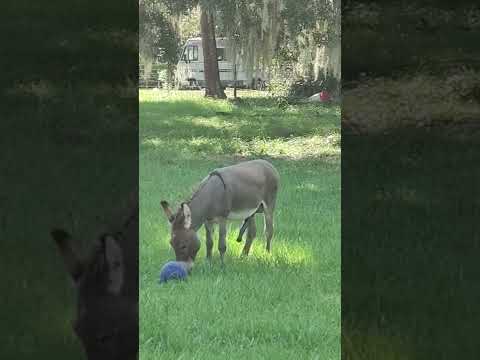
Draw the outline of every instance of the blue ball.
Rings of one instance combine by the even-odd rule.
[[[160,274],[160,283],[164,283],[168,281],[173,279],[182,280],[186,279],[187,275],[188,275],[187,271],[183,265],[179,262],[174,261],[170,261],[165,264],[162,268]]]

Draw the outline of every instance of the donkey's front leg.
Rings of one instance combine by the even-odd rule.
[[[224,264],[224,255],[226,251],[226,237],[227,229],[226,218],[221,218],[223,219],[219,219],[219,239],[218,248],[220,255],[222,267]]]
[[[208,260],[211,261],[212,256],[213,240],[212,233],[213,235],[213,223],[208,221],[203,225],[205,226],[206,234],[206,255]]]

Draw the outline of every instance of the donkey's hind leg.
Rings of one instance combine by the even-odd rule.
[[[267,252],[271,252],[271,240],[273,236],[274,225],[273,224],[273,209],[264,206],[265,231],[266,241],[266,248]]]
[[[243,249],[243,255],[246,256],[249,254],[250,248],[253,241],[256,236],[256,225],[255,218],[256,217],[252,216],[248,219],[248,224],[247,237],[246,242]]]

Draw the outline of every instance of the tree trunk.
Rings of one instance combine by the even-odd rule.
[[[205,97],[226,98],[224,90],[220,82],[217,53],[216,48],[214,14],[208,9],[202,6],[201,9],[201,16],[200,20],[201,24],[201,32],[203,52],[204,64],[205,88],[206,86]]]
[[[176,67],[175,64],[169,64],[167,67],[167,73],[166,84],[166,88],[171,89],[173,89],[175,86],[175,71]]]
[[[341,77],[341,52],[340,31],[341,27],[340,4],[340,0],[331,0],[330,3],[332,11],[330,15],[332,18],[325,20],[322,26],[321,22],[317,22],[317,30],[322,31],[326,34],[328,34],[328,39],[327,43],[322,45],[316,49],[315,67],[315,78],[318,79],[322,74],[326,81],[325,84],[327,90],[335,95],[339,95],[340,91]]]
[[[235,100],[237,97],[237,58],[236,49],[234,49],[233,54],[233,74],[234,86],[234,90],[233,95]]]
[[[317,45],[315,50],[314,69],[314,80],[317,81],[324,77],[323,65],[324,51],[324,47],[319,46]]]
[[[336,43],[332,43],[325,47],[325,64],[324,66],[326,74],[326,78],[331,78],[335,79],[335,84],[332,84],[334,89],[328,89],[333,92],[338,92],[340,88],[341,80],[341,51],[340,44]]]
[[[237,97],[237,65],[236,63],[232,66],[234,66],[234,95],[234,99],[238,98]]]

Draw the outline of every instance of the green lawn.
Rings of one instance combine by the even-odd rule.
[[[140,91],[140,359],[197,359],[201,360],[228,359],[340,359],[340,108],[317,105],[278,105],[275,100],[262,93],[241,91],[242,102],[236,104],[230,101],[205,99],[196,91]],[[281,174],[281,185],[275,219],[276,225],[271,254],[266,253],[263,231],[259,231],[248,260],[240,257],[241,245],[234,240],[239,223],[231,223],[227,241],[226,268],[221,270],[217,248],[218,230],[215,234],[214,259],[212,267],[206,262],[203,242],[194,270],[187,282],[158,285],[160,267],[175,256],[169,245],[169,227],[160,207],[160,200],[166,199],[176,207],[180,201],[187,199],[198,183],[210,170],[242,160],[260,157],[270,160]],[[257,217],[258,230],[263,230],[263,218]],[[204,241],[203,227],[199,236]]]

